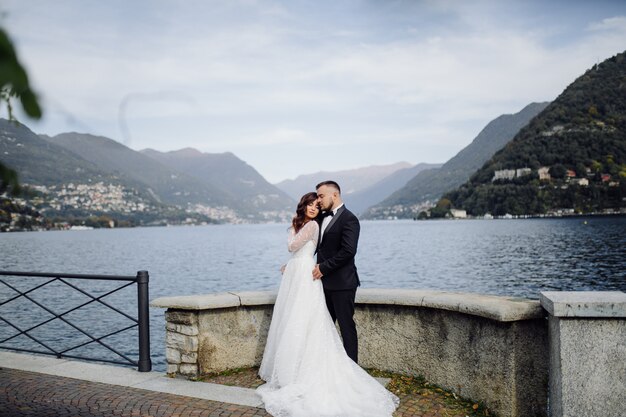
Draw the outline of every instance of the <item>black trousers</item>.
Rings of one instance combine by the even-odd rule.
[[[355,309],[355,301],[356,289],[348,290],[324,290],[327,307],[334,322],[338,322],[339,325],[344,347],[348,355],[354,362],[358,363],[358,341],[356,327],[353,317]]]

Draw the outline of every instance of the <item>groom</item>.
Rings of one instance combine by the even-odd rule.
[[[320,234],[317,252],[317,264],[313,271],[313,278],[322,280],[327,307],[334,322],[338,321],[345,350],[353,361],[358,363],[358,344],[356,327],[353,319],[355,302],[356,289],[360,284],[354,259],[357,251],[357,247],[360,230],[360,225],[357,217],[344,206],[342,201],[340,187],[335,181],[324,181],[316,186],[319,204],[324,216],[320,228]]]

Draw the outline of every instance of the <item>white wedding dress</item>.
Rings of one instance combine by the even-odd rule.
[[[267,383],[256,389],[269,413],[276,417],[391,417],[399,402],[398,398],[386,389],[347,356],[335,326],[327,309],[321,281],[312,279],[312,271],[315,265],[313,258],[318,239],[319,227],[315,221],[309,221],[296,235],[291,228],[287,249],[293,254],[284,271],[275,306],[259,374]]]

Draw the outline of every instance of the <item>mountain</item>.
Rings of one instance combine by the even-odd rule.
[[[67,150],[96,165],[99,169],[142,184],[157,200],[167,204],[185,205],[189,203],[198,203],[217,206],[222,205],[231,206],[234,201],[227,195],[216,188],[212,188],[193,178],[171,169],[164,165],[109,138],[79,133],[63,133],[53,137],[41,136],[46,140]]]
[[[381,180],[364,188],[360,189],[353,193],[349,194],[344,197],[346,204],[352,211],[358,215],[368,208],[390,196],[394,191],[401,188],[411,179],[421,172],[428,169],[438,168],[442,164],[431,164],[421,163],[410,167],[399,169]]]
[[[109,138],[79,133],[66,133],[55,136],[37,135],[25,126],[0,119],[0,162],[18,172],[20,182],[30,186],[30,192],[38,193],[39,206],[35,207],[44,214],[65,219],[69,217],[85,219],[90,216],[113,216],[115,220],[129,225],[165,222],[177,224],[183,222],[199,223],[215,221],[241,222],[246,221],[286,221],[291,217],[295,203],[284,193],[264,180],[254,169],[231,153],[211,155],[192,150],[185,150],[164,154],[147,150],[148,155],[133,150]],[[101,223],[110,223],[102,219]]]
[[[325,171],[309,174],[301,175],[294,179],[285,180],[275,185],[296,200],[300,200],[301,196],[308,192],[315,191],[315,186],[319,183],[326,180],[335,180],[341,187],[344,197],[363,189],[381,180],[399,170],[413,166],[407,162],[399,162],[391,165],[371,166],[349,170],[335,171],[336,172]]]
[[[469,214],[516,215],[568,212],[626,211],[626,51],[591,68],[566,88],[563,93],[516,135],[514,139],[492,157],[463,185],[445,196],[453,207],[465,209]]]
[[[190,147],[176,151],[164,152],[148,149],[139,152],[144,155],[170,168],[183,173],[196,180],[201,182],[227,196],[232,201],[236,201],[240,211],[248,215],[255,215],[261,212],[291,210],[295,207],[296,202],[284,192],[268,182],[252,167],[229,152],[217,154],[203,153]]]
[[[44,140],[24,125],[4,119],[0,119],[0,161],[18,171],[20,182],[29,184],[52,185],[60,183],[81,182],[94,182],[105,181],[116,184],[121,182],[120,178],[102,170],[95,164],[84,159],[62,147]]]
[[[22,185],[28,185],[23,190],[29,201],[18,198],[13,201],[4,198],[3,206],[0,210],[0,230],[23,230],[62,227],[85,224],[86,221],[107,225],[130,226],[164,220],[174,223],[189,218],[203,222],[209,222],[213,220],[205,216],[195,216],[159,203],[143,184],[121,174],[102,169],[96,164],[59,145],[52,143],[37,135],[23,125],[0,119],[0,162],[16,170]],[[31,213],[36,213],[39,220],[35,221]],[[19,217],[7,216],[9,212]]]
[[[532,103],[523,108],[520,112],[508,115],[502,115],[488,123],[472,142],[439,168],[421,171],[404,186],[380,203],[364,212],[364,218],[385,218],[389,216],[406,217],[414,217],[422,206],[435,202],[446,192],[462,184],[491,157],[508,142],[534,117],[547,107],[549,103]]]

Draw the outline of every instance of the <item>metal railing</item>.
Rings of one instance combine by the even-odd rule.
[[[23,329],[5,317],[0,316],[0,320],[19,332],[0,340],[0,348],[55,356],[59,358],[72,358],[85,360],[137,366],[139,372],[149,372],[152,367],[150,355],[149,316],[148,306],[149,302],[148,293],[149,275],[147,271],[138,271],[136,276],[91,275],[30,272],[0,271],[0,276],[15,276],[37,278],[52,278],[23,292],[5,280],[0,278],[0,282],[18,294],[0,303],[0,307],[22,297],[36,305],[53,316],[39,323]],[[92,336],[89,332],[70,321],[66,316],[79,309],[96,302],[122,315],[135,323],[131,325],[99,337]],[[60,282],[90,298],[90,300],[58,314],[29,295],[34,291],[54,282]],[[57,319],[62,321],[90,339],[89,341],[61,350],[54,349],[46,343],[32,335],[32,331],[52,321]],[[139,360],[135,361],[107,344],[103,339],[131,329],[138,327]],[[106,297],[136,283],[137,285],[138,315],[136,319],[102,300]],[[101,295],[95,296],[68,281],[76,279],[82,280],[124,281],[129,282]],[[83,347],[95,342],[124,359],[125,361],[86,357],[68,354],[72,350]],[[7,342],[22,335],[23,335],[47,349],[43,351],[6,346]]]

